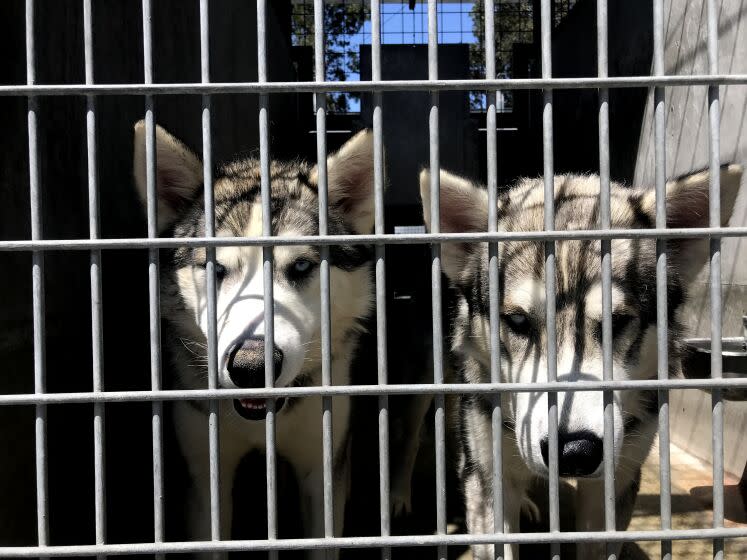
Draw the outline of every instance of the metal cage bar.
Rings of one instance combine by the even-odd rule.
[[[710,241],[711,372],[712,379],[722,378],[722,308],[721,263],[721,239],[717,236],[711,236]],[[720,98],[718,85],[710,85],[708,89],[710,148],[709,166],[710,172],[709,197],[709,224],[712,228],[721,226],[720,157]],[[723,443],[724,415],[721,389],[715,389],[712,393],[712,445],[713,467],[713,528],[722,528],[724,523],[724,449]],[[708,71],[715,74],[718,70],[718,6],[714,0],[707,0],[707,39]],[[724,538],[714,538],[713,543],[713,560],[724,560]]]
[[[614,417],[614,394],[610,391],[604,391],[603,396],[603,467],[604,482],[603,505],[605,530],[610,531],[616,528],[615,498]],[[600,229],[605,230],[611,229],[611,210],[609,108],[609,88],[600,88],[598,95],[599,175],[600,181]],[[602,366],[603,380],[612,380],[614,376],[613,366],[612,295],[612,265],[611,240],[601,240],[602,300]],[[608,77],[608,9],[607,0],[597,0],[597,75],[601,78]],[[613,545],[608,543],[606,553],[608,559],[613,560],[617,558]]]
[[[720,356],[722,336],[721,238],[747,236],[747,227],[726,228],[721,225],[719,156],[720,85],[747,84],[747,74],[718,75],[718,12],[715,0],[707,0],[708,74],[687,76],[665,76],[663,0],[654,0],[654,75],[645,77],[608,77],[607,0],[597,0],[597,76],[592,78],[552,78],[552,0],[540,1],[542,79],[496,79],[494,43],[487,39],[485,80],[438,80],[438,0],[428,0],[428,80],[381,80],[381,0],[372,0],[372,81],[333,83],[325,80],[323,0],[314,0],[315,82],[268,82],[266,0],[257,1],[258,82],[210,83],[208,0],[200,0],[201,83],[153,84],[151,1],[142,0],[144,71],[143,84],[94,84],[92,0],[83,0],[85,85],[36,85],[34,38],[34,0],[26,0],[26,85],[0,86],[0,96],[27,96],[31,240],[0,241],[0,251],[31,251],[34,340],[34,393],[0,395],[0,406],[31,405],[36,407],[35,433],[38,546],[0,547],[0,558],[40,556],[108,555],[267,550],[274,556],[281,550],[382,547],[382,558],[390,558],[392,546],[437,546],[439,559],[444,559],[449,545],[495,543],[495,558],[502,558],[506,543],[549,543],[554,558],[560,558],[560,542],[606,542],[608,560],[615,557],[612,544],[640,540],[661,540],[662,559],[670,560],[673,540],[712,538],[714,560],[723,560],[726,538],[747,537],[747,528],[724,528],[723,388],[747,388],[747,380],[723,378]],[[96,143],[96,98],[101,95],[144,95],[148,237],[140,239],[100,239]],[[211,95],[243,92],[259,96],[259,133],[263,227],[261,237],[216,238],[212,168]],[[439,91],[486,89],[487,165],[489,208],[488,231],[469,234],[445,234],[440,231]],[[322,386],[274,388],[273,246],[308,244],[321,246]],[[315,93],[319,199],[319,235],[273,238],[271,216],[269,93],[308,92]],[[263,258],[265,341],[265,388],[220,390],[218,383],[215,251],[222,246],[262,246]],[[162,390],[158,249],[168,247],[206,247],[207,260],[208,352],[208,390]],[[85,96],[89,213],[89,239],[43,240],[38,128],[39,96]],[[326,130],[326,92],[373,92],[375,234],[371,235],[327,235],[328,189]],[[202,94],[202,122],[205,237],[183,239],[159,238],[157,211],[157,150],[153,95]],[[152,402],[154,543],[106,544],[105,413],[106,402]],[[101,279],[101,250],[137,248],[148,249],[151,391],[108,391],[104,390]],[[432,231],[428,234],[392,235],[384,233],[383,91],[430,91],[429,136]],[[268,540],[221,541],[221,495],[218,412],[223,399],[266,398]],[[489,242],[490,383],[454,384],[444,383],[441,242]],[[500,233],[497,222],[497,151],[496,112],[497,90],[543,89],[544,231]],[[545,253],[548,380],[541,383],[503,383],[501,377],[499,314],[499,242],[524,240],[543,241]],[[275,399],[314,395],[322,400],[324,538],[278,539],[275,439]],[[493,535],[448,535],[446,529],[445,395],[487,393],[492,401],[493,474]],[[47,250],[83,250],[90,252],[93,387],[91,392],[46,393],[44,259]],[[47,408],[49,404],[93,403],[95,518],[95,545],[49,546],[48,518]],[[508,534],[503,529],[502,438],[502,395],[516,391],[548,393],[550,531],[544,533]],[[188,400],[209,401],[210,542],[164,542],[163,489],[163,401]],[[329,246],[346,242],[375,245],[378,374],[376,385],[338,386],[332,385]],[[599,88],[600,230],[560,232],[554,226],[553,90]],[[559,382],[557,376],[555,242],[565,240],[599,240],[601,245],[603,381],[594,382]],[[389,395],[435,395],[436,535],[391,536],[389,461]],[[335,537],[332,400],[334,396],[378,395],[380,537]],[[612,229],[610,199],[609,88],[654,87],[656,227],[634,231]],[[386,244],[431,244],[433,384],[388,385],[385,261]],[[558,392],[602,391],[604,396],[604,531],[559,533]],[[613,391],[655,389],[658,393],[661,531],[616,531]],[[657,378],[653,380],[614,380],[612,357],[612,244],[613,239],[651,239],[657,242]],[[709,228],[666,228],[665,88],[696,85],[708,87],[710,146]],[[669,379],[667,297],[667,240],[675,238],[709,237],[712,358],[710,380]],[[713,529],[672,530],[669,434],[669,391],[676,388],[712,391]],[[495,31],[494,0],[485,0],[485,37],[491,39]]]
[[[494,533],[504,533],[503,472],[503,422],[502,393],[495,393],[491,399],[492,410],[491,417],[492,449],[493,470],[492,475],[493,524]],[[490,383],[499,383],[501,378],[500,319],[500,292],[499,247],[497,243],[489,243],[488,248],[489,314],[490,332],[489,346],[491,359],[490,364]],[[486,126],[488,213],[488,232],[498,232],[497,138],[497,90],[487,91]],[[496,76],[496,58],[494,37],[495,31],[495,6],[493,0],[485,0],[485,45],[486,79],[494,80]],[[497,543],[494,550],[494,559],[503,560],[505,553],[505,544]]]
[[[323,80],[311,82],[238,82],[202,84],[198,83],[120,84],[46,84],[8,85],[0,86],[0,96],[25,96],[30,97],[68,95],[140,95],[257,93],[326,92],[421,91],[498,90],[582,89],[646,87],[659,86],[678,87],[701,85],[747,85],[747,74],[706,74],[702,75],[629,76],[601,78],[595,77],[565,78],[520,78],[485,80],[468,79],[398,80],[336,82]]]
[[[221,513],[221,509],[228,506],[222,503],[221,494],[221,484],[227,483],[220,478],[220,432],[219,413],[220,401],[211,399],[208,404],[208,446],[210,506],[210,536],[213,541],[220,540],[223,531]],[[219,387],[217,313],[216,247],[208,247],[205,252],[205,267],[207,314],[207,353],[208,385],[211,390]],[[209,94],[203,94],[202,99],[201,123],[203,156],[203,185],[205,228],[205,237],[215,237],[215,207],[213,181],[211,118],[211,99]],[[200,69],[201,83],[210,83],[209,18],[209,0],[200,0],[199,12],[200,24]]]
[[[496,542],[496,535],[486,534],[436,534],[380,537],[306,538],[291,539],[188,542],[142,543],[87,545],[51,546],[44,549],[44,557],[94,556],[98,554],[115,555],[177,553],[288,550],[311,550],[337,548],[344,549],[356,549],[385,547],[424,546],[453,546],[479,544],[490,544]],[[622,542],[674,540],[730,539],[747,537],[747,528],[742,527],[714,528],[639,531],[591,531],[569,532],[504,533],[497,538],[507,543],[530,544],[593,542]],[[39,547],[31,546],[0,547],[0,558],[30,558],[39,556]]]
[[[32,275],[34,390],[35,395],[43,395],[46,391],[46,347],[45,322],[44,253],[35,250],[32,254]],[[35,408],[35,466],[36,486],[37,538],[39,547],[46,547],[49,543],[47,429],[47,407],[40,402]],[[39,161],[38,117],[39,107],[38,99],[29,96],[27,114],[29,166],[29,186],[31,229],[31,240],[40,240],[43,236],[42,213],[42,203]],[[36,82],[35,59],[35,0],[25,0],[25,35],[27,84],[32,87]]]
[[[445,535],[447,530],[446,505],[445,399],[443,395],[435,395],[434,400],[435,475],[436,493],[436,534]],[[443,356],[443,325],[441,299],[442,295],[441,276],[441,244],[432,244],[431,249],[432,318],[433,374],[434,383],[444,383]],[[431,218],[431,232],[440,233],[440,167],[439,122],[439,95],[437,91],[431,91],[431,104],[429,112],[429,143]],[[428,0],[428,79],[434,80],[438,79],[438,24],[436,0]],[[437,556],[438,560],[446,560],[447,554],[446,546],[438,545]]]
[[[285,246],[301,245],[324,246],[352,243],[378,245],[401,245],[447,243],[463,243],[523,241],[599,240],[612,239],[691,239],[711,236],[726,237],[747,237],[747,226],[729,226],[731,227],[623,229],[597,230],[535,231],[456,233],[393,234],[371,235],[324,235],[269,237],[261,236],[228,238],[224,237],[209,238],[203,237],[179,238],[125,238],[92,240],[87,239],[33,240],[0,241],[0,251],[90,250],[97,247],[104,249],[156,248],[242,246],[260,246],[264,245]]]
[[[385,246],[378,244],[375,248],[375,298],[377,326],[377,383],[384,386],[388,383],[386,271]],[[389,408],[389,395],[380,395],[378,401],[379,408],[378,425],[379,447],[380,522],[380,533],[382,537],[391,535],[390,502]],[[374,173],[374,234],[380,235],[385,233],[384,194],[384,186],[385,176],[384,167],[382,93],[377,91],[373,95]],[[381,81],[381,0],[371,0],[371,29],[372,81]],[[391,559],[391,547],[382,547],[382,560]]]
[[[323,494],[324,514],[324,532],[326,538],[334,535],[333,450],[333,409],[331,396],[323,396],[322,401]],[[315,96],[316,119],[319,216],[319,235],[326,235],[328,231],[328,183],[326,129],[326,95],[318,92]],[[330,277],[329,246],[320,249],[320,278],[322,386],[332,385],[331,372],[331,329],[330,306]],[[315,81],[324,82],[325,73],[324,52],[324,0],[314,0],[314,33]]]
[[[267,237],[272,236],[271,174],[270,170],[269,99],[266,94],[260,94],[259,101],[260,180],[262,213],[262,234]],[[267,399],[265,427],[266,449],[267,517],[268,540],[277,539],[277,507],[276,409],[276,399]],[[274,386],[275,373],[274,368],[274,283],[273,274],[274,266],[272,245],[262,247],[263,269],[263,284],[265,339],[265,386],[269,388]],[[266,0],[257,0],[257,9],[258,82],[267,82],[267,73]],[[277,558],[277,551],[270,551],[270,558]]]
[[[92,249],[90,255],[90,277],[91,311],[93,392],[100,392],[104,390],[103,366],[103,338],[102,325],[103,321],[101,267],[101,249]],[[104,544],[106,540],[106,495],[105,472],[105,403],[94,403],[93,433],[94,437],[94,479],[96,544]],[[96,145],[96,98],[89,94],[86,98],[86,128],[89,222],[89,238],[94,239],[100,238],[100,229]],[[92,0],[83,0],[84,60],[86,85],[94,83],[94,65],[92,11]]]
[[[159,392],[162,386],[159,266],[159,253],[157,247],[150,247],[148,252],[149,330],[151,381],[152,391]],[[152,404],[153,509],[154,519],[154,543],[161,543],[164,538],[163,427],[163,404],[158,400],[154,400]],[[152,95],[146,95],[145,100],[145,142],[146,164],[146,206],[147,234],[149,239],[158,238],[157,207],[156,158],[154,103]],[[150,0],[142,0],[144,76],[144,83],[149,84],[153,82],[152,58],[152,35],[151,24],[152,12]]]
[[[669,343],[667,269],[667,243],[665,239],[656,239],[656,270],[657,342],[657,379],[666,381],[669,377]],[[666,228],[666,119],[665,90],[661,87],[655,87],[654,92],[655,191],[656,203],[656,227],[660,229]],[[660,478],[660,520],[662,529],[667,530],[672,528],[671,507],[671,489],[669,423],[669,392],[665,389],[657,391],[658,401],[658,423]],[[664,17],[663,0],[655,0],[653,7],[654,61],[653,68],[655,76],[664,75]],[[661,543],[661,560],[672,560],[672,542],[664,539]]]
[[[615,391],[634,390],[687,389],[700,389],[710,391],[717,389],[747,389],[747,380],[739,378],[695,379],[683,379],[675,378],[667,380],[652,379],[644,380],[576,381],[537,382],[463,383],[364,385],[344,385],[242,389],[208,389],[144,391],[109,391],[98,393],[85,392],[8,394],[0,396],[0,406],[10,406],[44,404],[68,404],[100,402],[148,402],[156,400],[170,401],[251,398],[255,399],[304,397],[309,396],[340,396],[389,395],[488,394],[494,392],[549,392],[554,393],[568,391],[578,392],[611,390]]]
[[[545,243],[545,289],[546,305],[545,309],[547,360],[547,377],[550,384],[557,381],[556,301],[555,242],[548,239]],[[544,230],[551,231],[555,229],[554,192],[553,125],[553,91],[546,88],[543,92],[543,156],[544,198]],[[548,467],[549,489],[549,514],[550,532],[560,532],[559,509],[559,467],[558,444],[558,394],[547,392],[548,412]],[[541,42],[542,78],[549,79],[552,74],[552,50],[551,45],[552,17],[550,0],[541,0]],[[558,542],[552,542],[551,547],[551,557],[555,560],[560,559],[560,547]]]

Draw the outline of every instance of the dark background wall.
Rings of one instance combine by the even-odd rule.
[[[45,237],[52,239],[85,238],[88,234],[84,97],[44,97],[39,100],[39,155]],[[90,391],[92,384],[88,253],[50,251],[45,256],[47,379],[49,391]],[[108,542],[152,541],[151,414],[149,404],[106,405]],[[106,251],[103,256],[105,388],[110,389],[146,389],[150,386],[147,293],[147,256],[143,251]],[[93,409],[88,405],[49,406],[49,484],[51,543],[56,544],[93,543]],[[135,96],[103,96],[97,99],[98,164],[102,233],[106,237],[145,236],[143,212],[131,186],[132,124],[144,116],[144,100]],[[408,380],[421,369],[430,370],[430,286],[427,247],[390,247],[388,253],[390,360],[399,379]],[[417,171],[428,162],[428,93],[384,94],[384,131],[390,177],[386,229],[422,223],[417,196]],[[0,544],[36,544],[33,407],[0,407],[0,498]],[[30,254],[0,252],[0,393],[33,392]],[[0,116],[5,133],[0,136],[0,239],[29,239],[27,103],[24,98],[0,97]],[[108,2],[94,1],[95,80],[102,83],[135,83],[143,81],[141,3],[137,1]],[[39,0],[36,4],[37,83],[83,83],[82,3]],[[200,81],[198,2],[154,1],[154,73],[156,82]],[[210,4],[212,81],[256,81],[256,14],[254,2],[213,0]],[[555,92],[555,161],[557,170],[593,171],[598,167],[596,91]],[[469,111],[466,93],[442,94],[441,155],[444,166],[482,181],[485,177],[485,120]],[[517,91],[514,115],[501,117],[500,125],[516,130],[499,133],[499,179],[506,184],[518,176],[541,172],[541,94]],[[610,75],[646,75],[651,54],[650,3],[644,0],[610,0]],[[239,153],[252,155],[257,149],[257,98],[253,95],[215,95],[212,103],[214,160],[218,162]],[[581,0],[553,35],[554,76],[596,75],[594,1]],[[272,150],[276,157],[315,157],[311,95],[271,96]],[[646,91],[625,89],[610,94],[612,173],[616,179],[631,179]],[[269,2],[269,72],[271,80],[310,80],[310,52],[290,47],[289,1]],[[6,55],[0,69],[0,84],[25,84],[23,0],[3,0],[0,15],[5,25],[0,47]],[[156,120],[201,153],[201,97],[164,95],[156,98]],[[425,77],[428,71],[423,47],[385,47],[384,78]],[[424,532],[432,529],[432,449],[425,445],[416,483]],[[468,77],[464,46],[441,47],[442,77]],[[515,46],[519,61],[515,77],[540,75],[538,43]],[[377,527],[377,488],[370,484],[369,493],[356,494],[357,510]],[[343,123],[331,116],[330,127],[344,123],[352,131],[370,123],[370,97],[364,96],[362,114]],[[178,457],[166,455],[167,484],[180,490]],[[374,477],[377,466],[369,448],[361,472]],[[333,134],[328,145],[333,150],[348,137]],[[369,50],[362,50],[363,80],[369,67]],[[406,409],[409,403],[392,399],[393,405]],[[168,519],[177,521],[180,511],[172,509]],[[375,354],[362,354],[370,367]]]
[[[85,99],[81,97],[44,97],[39,100],[39,156],[45,238],[88,238]],[[88,391],[92,388],[89,259],[87,252],[52,252],[45,255],[47,382],[49,391]],[[147,293],[147,255],[141,251],[105,251],[102,268],[104,297],[104,375],[106,389],[146,389],[150,386]],[[110,542],[145,541],[153,539],[150,404],[123,404],[106,406],[108,537]],[[93,494],[92,406],[88,405],[49,406],[49,490],[51,543],[55,544],[94,543]],[[145,115],[142,97],[112,96],[97,99],[98,167],[103,237],[138,237],[146,234],[143,212],[132,188],[132,125]],[[33,407],[0,407],[0,502],[0,542],[4,545],[36,544]],[[0,252],[0,393],[33,392],[31,262],[29,254]],[[4,133],[0,137],[0,239],[30,238],[26,99],[2,96],[0,110]],[[102,83],[134,83],[143,81],[142,22],[140,1],[104,2],[94,2],[95,80]],[[35,30],[37,83],[71,84],[84,82],[82,2],[37,1]],[[155,82],[199,82],[199,3],[176,0],[153,1],[153,63]],[[212,80],[217,81],[256,81],[256,9],[253,2],[215,0],[210,3]],[[257,96],[222,95],[213,97],[213,154],[216,162],[257,148]],[[24,1],[10,0],[0,3],[4,60],[0,68],[0,84],[25,84]],[[163,96],[156,99],[156,120],[201,153],[201,96]],[[288,3],[271,1],[269,12],[270,79],[288,81],[296,78],[290,59]],[[292,151],[287,140],[293,137],[296,105],[292,94],[272,98],[273,152],[282,155]],[[166,457],[167,483],[175,467]]]

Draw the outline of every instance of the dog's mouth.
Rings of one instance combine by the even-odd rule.
[[[234,407],[237,413],[245,419],[257,421],[265,420],[267,412],[266,399],[256,399],[247,398],[243,399],[233,399]],[[277,413],[282,409],[285,403],[285,398],[280,398],[276,400],[275,411]]]

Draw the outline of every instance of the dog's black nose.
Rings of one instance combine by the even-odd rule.
[[[260,388],[265,386],[265,338],[254,337],[237,342],[230,350],[226,366],[231,380],[240,388]],[[283,359],[283,352],[274,345],[273,350],[274,372],[275,380],[280,376]]]
[[[559,475],[568,477],[581,476],[588,476],[594,473],[602,462],[603,454],[603,440],[590,432],[586,431],[573,432],[571,433],[560,431],[558,435],[559,463]],[[541,452],[545,466],[549,465],[548,439],[544,437],[540,443]]]

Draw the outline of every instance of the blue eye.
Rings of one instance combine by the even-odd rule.
[[[227,273],[225,266],[217,262],[214,263],[215,278],[219,282],[223,280]],[[207,263],[203,263],[196,266],[198,266],[203,269],[207,269]]]
[[[514,313],[503,314],[502,318],[508,327],[516,334],[522,336],[527,336],[531,330],[531,322],[528,316],[523,313],[514,312]]]
[[[300,274],[306,273],[310,270],[312,266],[312,262],[304,258],[296,260],[293,264],[294,271]]]

